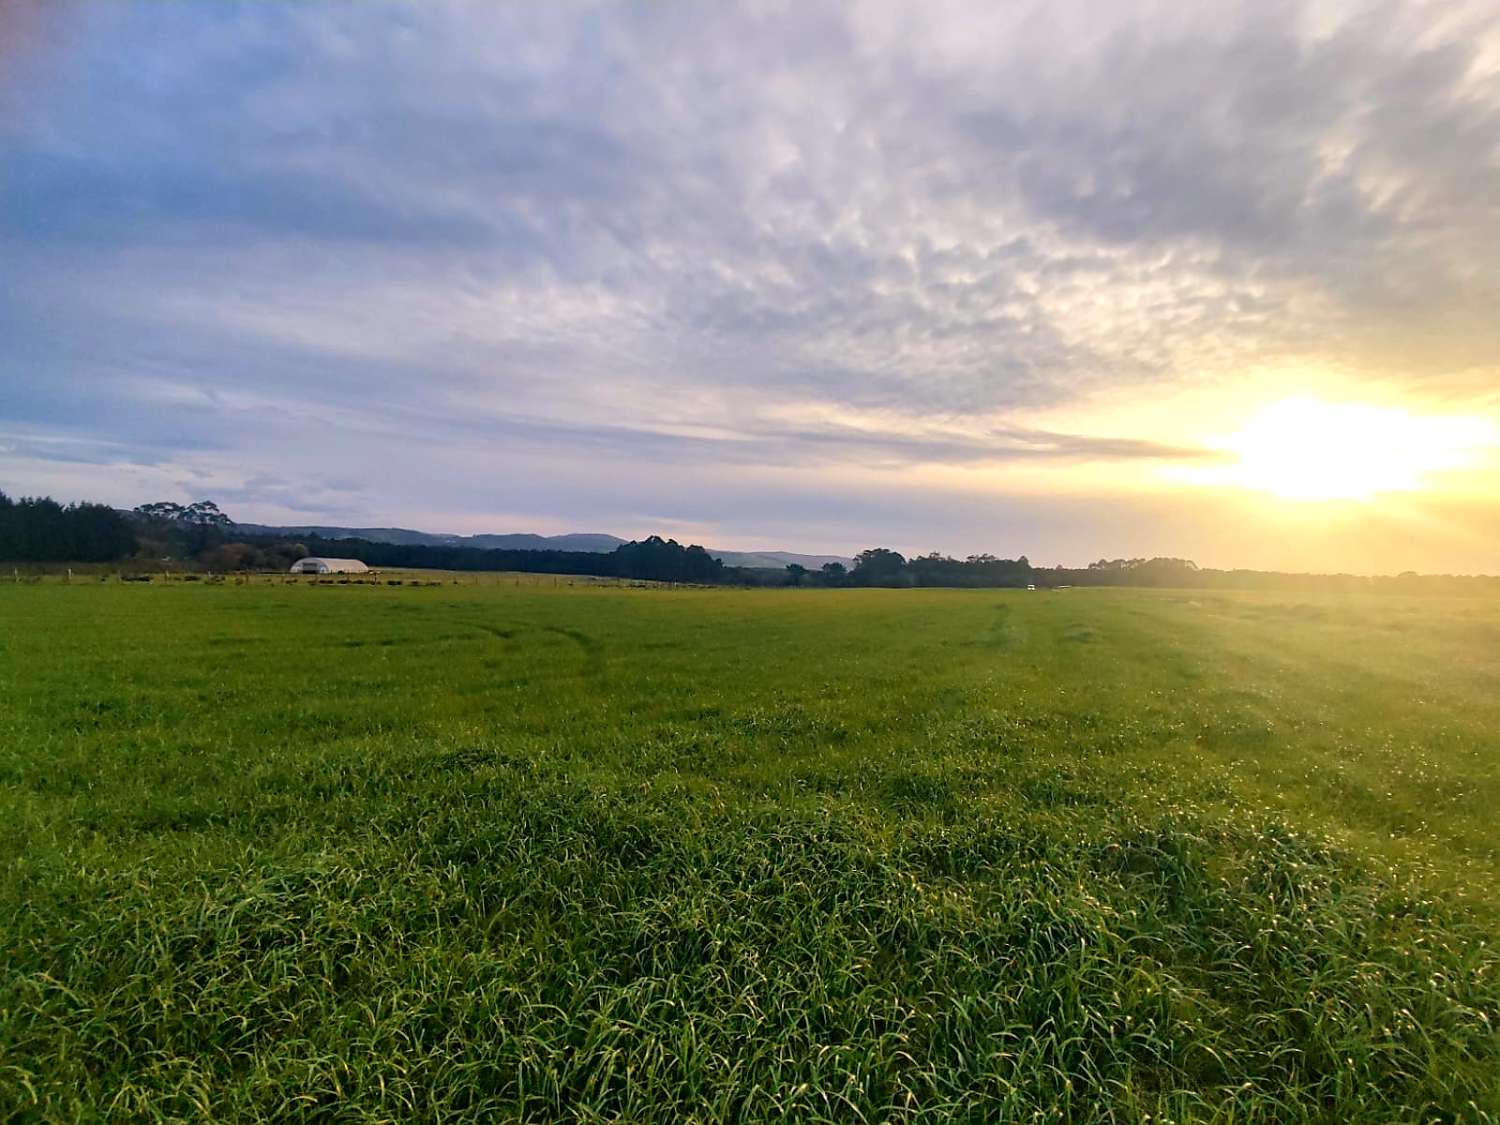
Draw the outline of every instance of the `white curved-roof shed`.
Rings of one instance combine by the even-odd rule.
[[[308,557],[295,562],[290,569],[290,573],[313,573],[318,574],[341,573],[364,573],[369,569],[364,562],[356,559]]]

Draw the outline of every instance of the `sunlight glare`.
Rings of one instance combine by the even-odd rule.
[[[1429,474],[1472,466],[1481,452],[1495,443],[1493,425],[1477,417],[1413,415],[1402,410],[1361,404],[1336,404],[1307,399],[1286,399],[1263,408],[1239,431],[1220,445],[1235,461],[1221,474],[1222,480],[1291,500],[1368,500],[1381,493],[1415,491],[1430,485]]]

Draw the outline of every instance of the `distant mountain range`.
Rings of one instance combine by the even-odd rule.
[[[327,539],[362,539],[374,542],[423,546],[455,546],[481,549],[544,550],[608,553],[628,540],[606,533],[574,533],[550,536],[527,533],[462,535],[425,532],[401,528],[354,528],[312,525],[279,526],[237,522],[234,526],[244,534],[289,537],[315,537]],[[852,566],[853,560],[845,556],[804,554],[777,550],[740,552],[706,548],[727,566],[780,570],[793,563],[815,570],[830,561]]]

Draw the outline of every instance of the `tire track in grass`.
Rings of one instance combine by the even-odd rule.
[[[481,622],[472,622],[473,627],[502,640],[509,641],[515,640],[518,633],[528,630],[560,636],[573,643],[583,656],[584,674],[592,678],[603,679],[606,675],[606,665],[602,646],[596,638],[578,629],[552,625],[505,628]]]

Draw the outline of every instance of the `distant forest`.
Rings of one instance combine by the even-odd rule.
[[[107,562],[128,558],[135,554],[138,544],[131,521],[107,505],[84,503],[63,505],[49,498],[23,498],[17,501],[0,491],[0,560],[16,562]]]
[[[49,498],[13,499],[0,491],[0,561],[8,563],[114,563],[152,569],[163,564],[214,572],[285,570],[307,555],[357,558],[372,567],[569,574],[689,583],[764,586],[927,588],[1063,588],[1077,586],[1135,586],[1171,588],[1317,590],[1366,589],[1419,593],[1472,590],[1477,583],[1500,590],[1500,578],[1402,575],[1382,578],[1199,568],[1190,560],[1175,558],[1102,559],[1083,568],[1035,568],[1024,555],[1011,560],[986,554],[957,559],[936,553],[909,558],[884,547],[860,552],[851,568],[833,561],[814,571],[794,563],[781,570],[728,567],[702,547],[655,536],[621,545],[612,552],[496,549],[380,543],[357,539],[288,538],[244,533],[212,502],[143,504],[129,513],[94,503],[61,504]]]
[[[644,540],[622,544],[611,552],[493,549],[380,543],[357,539],[304,538],[305,553],[313,556],[355,558],[372,567],[437,569],[455,571],[511,571],[531,573],[583,575],[712,584],[727,582],[739,572],[729,568],[699,545],[685,546],[673,540],[652,536]],[[250,541],[264,549],[273,546],[276,540]]]

